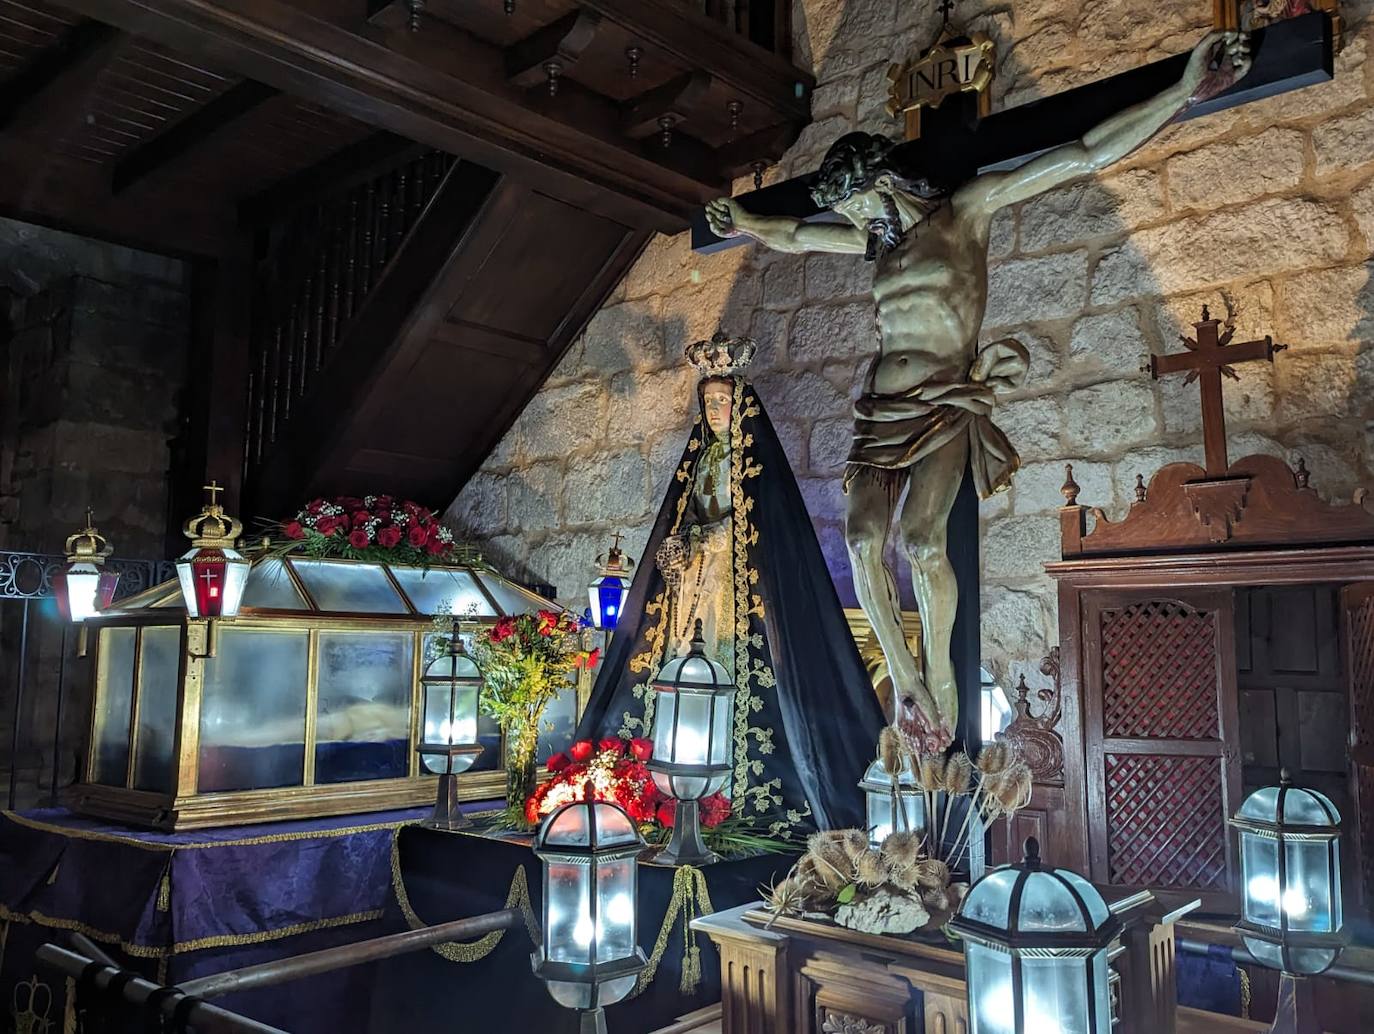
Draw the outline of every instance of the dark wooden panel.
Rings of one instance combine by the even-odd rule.
[[[586,286],[583,277],[574,272],[589,265],[598,270],[623,237],[626,228],[536,193],[513,216],[498,243],[493,247],[468,286],[449,311],[449,317],[496,329],[526,339],[545,339],[551,336]],[[512,289],[528,291],[528,304],[512,304]]]
[[[4,82],[44,52],[56,46],[64,33],[78,23],[78,18],[60,8],[50,5],[39,8],[12,0],[0,0],[0,82]]]

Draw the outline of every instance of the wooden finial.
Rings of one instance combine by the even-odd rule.
[[[1080,486],[1074,481],[1072,464],[1065,464],[1066,475],[1066,479],[1060,490],[1066,501],[1066,505],[1071,506],[1077,505],[1077,501],[1080,491]]]
[[[675,124],[675,118],[671,115],[664,115],[657,118],[657,123],[660,129],[660,138],[662,147],[666,149],[671,146],[673,129]]]
[[[1209,306],[1205,303],[1202,308],[1202,318],[1201,322],[1207,322],[1211,321]]]
[[[543,67],[547,80],[548,93],[551,98],[557,96],[559,88],[559,78],[562,72],[562,64],[557,61],[551,60],[544,63]]]
[[[763,160],[757,160],[752,164],[753,178],[754,185],[756,190],[762,188],[764,175],[767,165]]]
[[[631,79],[637,79],[639,72],[639,64],[643,54],[643,49],[637,45],[626,46],[625,55],[628,61],[628,74]]]
[[[1142,475],[1138,472],[1136,476],[1135,493],[1136,503],[1143,503],[1146,501],[1147,491]]]
[[[418,33],[421,27],[421,17],[425,4],[424,0],[408,0],[408,8],[409,12],[408,25],[409,31],[413,33]]]
[[[1300,490],[1306,490],[1309,486],[1310,473],[1306,466],[1304,457],[1298,455],[1297,463],[1294,475],[1297,486]]]
[[[733,140],[737,134],[744,105],[743,102],[737,99],[733,99],[727,102],[727,110],[730,120],[730,139]]]

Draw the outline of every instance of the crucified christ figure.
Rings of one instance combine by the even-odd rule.
[[[990,418],[996,390],[1017,386],[1025,376],[1029,353],[1012,338],[977,347],[988,291],[987,252],[991,220],[998,210],[1108,167],[1137,149],[1187,107],[1219,94],[1245,75],[1251,65],[1247,34],[1211,33],[1195,47],[1182,78],[1174,86],[1107,119],[1077,142],[1053,149],[1012,171],[987,173],[963,183],[943,183],[936,167],[914,172],[889,160],[893,141],[864,133],[849,133],[830,147],[811,191],[816,202],[845,218],[846,222],[809,224],[795,218],[753,216],[733,199],[721,198],[707,204],[707,221],[718,236],[746,235],[777,251],[853,253],[875,262],[873,295],[876,305],[877,351],[855,407],[855,434],[844,477],[847,496],[846,533],[856,594],[883,650],[895,687],[892,719],[917,751],[941,750],[951,742],[958,711],[958,689],[949,651],[958,589],[946,550],[946,523],[966,468],[970,467],[983,497],[1007,486],[1020,458]],[[895,516],[910,563],[923,630],[923,665],[905,643],[895,579],[882,554]]]

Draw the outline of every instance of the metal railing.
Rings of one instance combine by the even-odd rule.
[[[67,562],[63,555],[0,550],[0,605],[6,626],[11,613],[18,610],[18,623],[11,682],[0,682],[0,706],[10,702],[11,734],[8,767],[7,807],[14,810],[17,800],[20,749],[46,739],[46,734],[36,729],[29,745],[24,740],[25,727],[23,710],[29,683],[32,641],[44,622],[55,622],[60,628],[55,707],[51,733],[53,747],[49,790],[54,799],[60,786],[61,735],[66,697],[67,665],[71,652],[71,625],[57,617],[55,607],[40,607],[54,596],[53,580]],[[112,558],[106,562],[106,568],[120,573],[115,599],[122,599],[175,576],[173,561]],[[5,644],[11,637],[6,627],[0,642],[0,672],[11,667]]]

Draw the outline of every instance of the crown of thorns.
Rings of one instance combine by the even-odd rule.
[[[810,193],[818,207],[829,208],[869,186],[883,172],[896,172],[889,160],[895,142],[883,136],[861,132],[851,132],[837,139],[828,150],[814,178]]]

